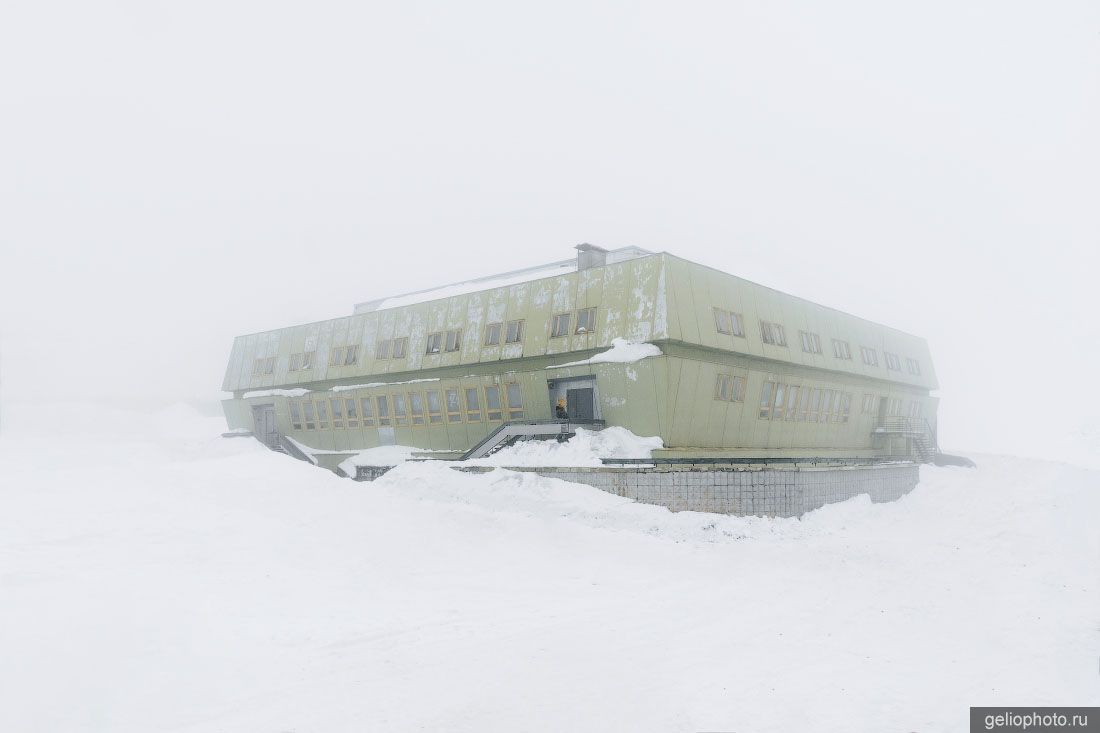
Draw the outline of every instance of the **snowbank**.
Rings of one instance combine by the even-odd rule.
[[[377,382],[361,384],[335,386],[331,388],[331,392],[338,392],[354,390],[365,388],[372,388],[426,382],[438,382],[439,378],[426,378],[422,379],[416,379],[404,381],[392,382]]]
[[[664,447],[660,437],[641,437],[622,427],[612,426],[599,431],[578,428],[576,434],[566,442],[560,443],[553,440],[538,440],[526,441],[504,448],[485,458],[471,460],[464,463],[476,465],[511,466],[570,466],[589,467],[602,465],[601,458],[650,458],[652,450]]]
[[[393,445],[391,446],[380,446],[362,450],[340,463],[339,467],[347,476],[355,477],[357,466],[393,466],[404,462],[410,459],[415,452],[425,452],[425,449],[408,446]]]
[[[595,355],[589,359],[548,366],[545,369],[554,369],[600,363],[633,363],[649,357],[662,355],[660,348],[650,343],[643,343],[631,342],[621,338],[615,338],[612,342],[612,347],[608,350]]]

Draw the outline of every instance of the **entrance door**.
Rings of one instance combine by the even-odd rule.
[[[254,435],[267,446],[273,448],[279,445],[279,436],[276,426],[274,404],[258,405],[252,407],[254,423]]]
[[[571,419],[576,420],[591,420],[595,419],[594,399],[594,390],[591,388],[573,388],[567,390],[567,404],[566,409]]]

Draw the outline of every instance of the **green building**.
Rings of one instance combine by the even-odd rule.
[[[479,444],[490,445],[504,424],[553,424],[556,402],[565,398],[570,420],[622,426],[641,436],[659,436],[667,447],[653,455],[671,458],[910,458],[930,461],[935,443],[937,382],[926,340],[672,255],[629,248],[610,251],[580,244],[576,258],[427,291],[357,304],[349,316],[236,337],[222,388],[233,397],[222,402],[230,429],[252,432],[269,445],[307,447],[331,467],[349,452],[387,444],[415,446],[441,457],[459,457]],[[600,361],[617,340],[655,345],[661,353],[630,362]]]

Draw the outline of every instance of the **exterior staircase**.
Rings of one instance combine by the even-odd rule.
[[[893,436],[900,436],[906,438],[907,451],[904,456],[897,456],[911,459],[923,463],[935,462],[936,457],[939,453],[939,449],[935,431],[927,419],[892,416],[879,420],[873,431],[874,435]]]
[[[521,420],[507,422],[498,427],[462,456],[461,460],[485,457],[520,440],[558,438],[562,436],[571,436],[575,434],[578,427],[594,430],[601,430],[605,424],[603,420]]]

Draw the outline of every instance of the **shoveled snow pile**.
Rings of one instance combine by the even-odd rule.
[[[356,483],[263,448],[256,440],[219,438],[225,423],[180,406],[151,416],[103,405],[7,406],[0,444],[0,730],[141,732],[438,730],[477,731],[915,730],[937,732],[966,730],[969,705],[1100,705],[1096,676],[1100,598],[1100,473],[1066,464],[977,455],[978,469],[922,467],[922,485],[898,502],[872,505],[865,496],[785,521],[670,512],[586,487],[502,469],[471,475],[437,464],[406,462],[371,484]]]
[[[653,344],[632,342],[621,338],[614,338],[612,342],[612,346],[609,350],[596,354],[588,359],[549,366],[545,369],[553,369],[600,363],[633,363],[649,357],[662,355],[660,348]]]
[[[641,437],[622,427],[612,426],[599,431],[578,428],[576,434],[563,444],[553,440],[537,440],[523,441],[500,450],[485,458],[466,461],[470,464],[502,466],[566,466],[589,467],[602,465],[601,458],[650,458],[652,450],[664,447],[660,437]]]
[[[357,466],[393,466],[407,461],[417,452],[423,452],[425,449],[408,446],[394,445],[390,446],[379,446],[363,450],[341,462],[338,467],[349,476],[355,476]]]

